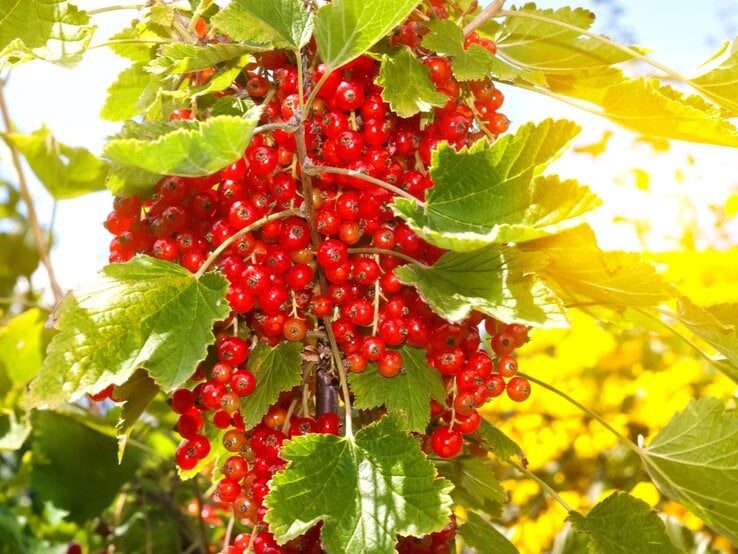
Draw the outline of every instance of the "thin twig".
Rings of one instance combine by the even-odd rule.
[[[426,264],[399,251],[367,247],[360,247],[356,248],[349,248],[348,251],[350,254],[359,253],[380,255],[393,256],[404,260],[410,263],[423,267],[428,267]]]
[[[529,381],[535,383],[556,394],[581,410],[599,423],[618,438],[625,446],[640,456],[641,452],[640,448],[628,438],[622,434],[613,427],[601,416],[577,401],[567,394],[551,385],[527,374],[519,372],[518,375],[525,378]]]
[[[223,547],[221,553],[224,554],[228,554],[229,547],[230,545],[233,528],[235,521],[235,517],[232,512],[227,526],[226,531],[223,542]]]
[[[328,173],[348,176],[369,182],[414,202],[421,207],[428,207],[425,202],[410,194],[402,189],[391,184],[371,176],[365,174],[359,171],[342,168],[327,166],[303,165],[302,169],[303,173],[313,176],[323,173]]]
[[[524,467],[511,460],[507,460],[507,463],[534,481],[546,492],[550,495],[569,512],[573,512],[574,510],[556,491],[539,477]]]
[[[330,319],[324,316],[323,321],[329,340],[333,357],[335,362],[336,368],[339,374],[339,378],[344,398],[345,418],[345,436],[351,440],[353,437],[352,414],[350,396],[348,385],[346,370],[343,365],[341,352],[338,346],[337,341],[333,332]]]
[[[62,289],[57,280],[50,256],[48,243],[39,222],[22,166],[17,147],[11,141],[7,141],[11,154],[11,158],[18,180],[20,194],[28,210],[28,219],[41,260],[46,269],[55,303],[60,302],[64,294]],[[5,81],[0,81],[0,109],[7,134],[15,131],[11,120],[5,99]]]
[[[195,278],[199,279],[210,267],[219,256],[233,243],[249,232],[271,221],[285,218],[294,215],[301,215],[301,209],[295,208],[271,214],[260,219],[238,231],[227,239],[215,249],[195,274]]]

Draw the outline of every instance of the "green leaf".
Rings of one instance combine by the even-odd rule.
[[[38,308],[32,308],[9,320],[5,326],[0,329],[0,367],[4,367],[6,375],[15,384],[22,385],[35,376],[42,364],[43,358],[43,332],[47,314]]]
[[[639,79],[626,81],[608,88],[604,96],[603,105],[606,117],[624,127],[641,134],[688,141],[734,147],[738,146],[738,132],[734,126],[724,119],[720,111],[713,105],[696,95],[688,96],[666,85],[661,85],[657,79]]]
[[[697,75],[689,79],[687,82],[703,94],[733,115],[738,113],[738,68],[738,38],[731,41],[723,43],[721,49],[702,66],[702,71]]]
[[[460,81],[478,80],[486,77],[495,67],[494,56],[479,44],[473,44],[465,49],[463,44],[464,37],[462,28],[451,20],[432,20],[426,24],[430,31],[423,39],[422,44],[424,48],[451,57],[451,63],[454,75]]]
[[[39,257],[37,249],[31,233],[28,229],[17,232],[4,232],[0,233],[0,279],[9,279],[14,283],[18,276],[25,276],[30,277],[39,265]]]
[[[667,425],[640,453],[649,474],[662,493],[673,500],[681,503],[713,529],[729,538],[734,543],[738,542],[738,419],[735,410],[727,411],[721,400],[705,397],[693,401],[681,412],[676,414]]]
[[[153,23],[147,18],[137,22],[122,30],[111,37],[110,49],[120,56],[135,62],[141,62],[145,64],[155,58],[157,53],[158,42],[171,40],[171,32],[167,28]],[[113,41],[128,41],[134,39],[142,42],[127,43]],[[145,41],[152,41],[150,46],[145,46]]]
[[[613,308],[650,307],[673,298],[673,288],[662,279],[651,264],[643,262],[637,254],[615,251],[606,252],[599,249],[592,229],[585,224],[574,229],[555,235],[520,244],[520,249],[535,255],[540,261],[547,260],[544,268],[539,270],[540,277],[561,297],[567,300],[568,305],[579,306],[600,305]]]
[[[178,125],[170,124],[164,132],[160,125],[153,128],[148,124],[129,125],[127,138],[117,138],[108,142],[104,148],[103,155],[118,164],[131,166],[153,173],[186,176],[200,176],[212,174],[242,157],[260,117],[260,108],[251,109],[245,118],[226,116],[213,117],[205,121],[182,122]]]
[[[664,523],[658,516],[645,502],[625,493],[614,493],[596,505],[586,517],[575,511],[569,513],[568,519],[577,531],[588,534],[590,538],[590,554],[676,554],[680,552],[671,542],[666,532]]]
[[[106,186],[114,195],[118,195],[129,196],[138,195],[143,198],[147,198],[153,191],[155,185],[161,179],[161,175],[145,171],[134,167],[112,164],[111,169],[107,177]]]
[[[403,371],[395,377],[387,378],[381,375],[373,363],[362,373],[349,375],[350,388],[355,395],[354,407],[361,409],[370,409],[384,405],[392,413],[396,414],[403,430],[407,431],[424,432],[430,420],[430,398],[443,403],[446,397],[446,392],[440,374],[426,363],[424,351],[404,345],[400,350],[404,364]]]
[[[241,409],[244,425],[246,430],[250,429],[260,421],[271,405],[277,401],[281,393],[299,385],[302,381],[302,344],[293,342],[283,342],[272,348],[260,341],[250,354],[247,362],[247,366],[256,378],[256,388],[251,394],[243,398],[241,402]]]
[[[382,62],[377,82],[383,88],[381,94],[384,101],[389,103],[391,109],[401,117],[408,118],[419,112],[428,112],[435,106],[443,106],[448,100],[447,96],[436,91],[435,87],[430,78],[430,70],[416,58],[416,56],[407,48],[403,47],[388,55],[383,55]]]
[[[79,61],[88,46],[96,27],[89,25],[89,15],[65,0],[0,0],[0,64],[9,64],[36,58],[64,65],[72,65]]]
[[[264,502],[268,509],[265,519],[279,542],[283,543],[304,533],[319,521],[323,521],[321,536],[327,554],[393,554],[397,535],[418,536],[439,530],[449,521],[451,502],[449,495],[451,484],[444,479],[436,478],[436,470],[421,451],[419,443],[403,431],[394,417],[388,416],[360,430],[353,439],[329,435],[311,434],[286,441],[281,454],[289,463],[285,471],[275,474],[271,482],[271,490]]]
[[[433,460],[438,472],[454,484],[454,489],[451,494],[455,502],[462,505],[469,510],[478,510],[486,513],[493,517],[498,517],[502,515],[503,504],[508,500],[506,491],[502,487],[496,478],[489,458],[483,459],[475,456],[464,455],[445,460]]]
[[[526,124],[514,135],[506,135],[491,145],[486,141],[479,141],[459,152],[445,143],[433,152],[430,172],[435,186],[428,191],[425,207],[405,198],[397,198],[393,205],[395,212],[406,220],[410,227],[428,241],[438,246],[456,251],[471,251],[492,243],[522,242],[558,232],[573,219],[601,204],[599,198],[574,180],[560,181],[556,176],[539,177],[540,173],[567,148],[579,129],[574,123],[564,120],[555,121],[548,119],[538,125]]]
[[[20,449],[30,434],[31,430],[31,425],[28,419],[27,415],[18,417],[13,410],[0,410],[0,452],[5,451],[11,451]]]
[[[163,83],[161,79],[146,72],[144,62],[139,62],[122,71],[114,82],[108,87],[106,99],[100,114],[101,117],[110,121],[123,121],[145,112],[156,100]]]
[[[200,46],[184,43],[172,43],[165,45],[161,48],[159,56],[147,65],[147,71],[153,74],[179,74],[193,72],[213,67],[218,64],[238,59],[256,50],[248,45],[223,43]]]
[[[381,39],[394,27],[402,22],[418,4],[417,0],[338,0],[322,5],[316,16],[314,34],[320,57],[329,68],[335,69],[360,56]]]
[[[312,20],[311,13],[300,0],[232,0],[230,4],[211,19],[212,25],[235,41],[246,42],[256,45],[260,44],[268,48],[283,48],[298,50],[307,44],[310,39],[312,30]]]
[[[167,391],[178,386],[191,376],[199,362],[205,358],[207,346],[214,342],[213,323],[228,316],[228,305],[224,297],[228,282],[218,273],[208,273],[198,280],[187,270],[175,264],[139,255],[129,262],[105,266],[96,282],[68,294],[56,312],[58,333],[52,340],[39,375],[32,383],[27,402],[31,406],[54,406],[65,400],[73,401],[86,393],[97,393],[111,384],[120,385],[129,380],[140,366],[145,368],[158,384]]]
[[[6,140],[20,150],[39,180],[56,200],[74,198],[92,192],[105,189],[105,178],[108,171],[108,164],[84,148],[78,147],[71,147],[57,141],[45,126],[28,135],[13,133],[3,135]]]
[[[732,379],[738,383],[738,305],[734,303],[727,303],[704,307],[699,307],[685,297],[680,297],[678,305],[678,319],[696,335],[719,351],[725,358],[724,363],[719,363],[718,367]]]
[[[518,456],[524,465],[528,463],[520,446],[512,439],[506,435],[494,425],[483,419],[478,431],[478,435],[481,445],[492,452],[499,458],[504,461],[508,461],[514,456]]]
[[[568,327],[565,311],[561,303],[548,286],[532,273],[542,263],[539,258],[514,248],[492,246],[471,252],[447,252],[432,267],[410,264],[395,268],[395,274],[403,283],[415,286],[436,313],[452,321],[461,321],[474,309],[505,322],[518,322],[528,325],[544,327]]]
[[[72,417],[51,411],[39,411],[33,415],[33,452],[31,476],[31,487],[41,499],[52,502],[55,507],[67,510],[72,521],[81,523],[98,516],[115,498],[123,485],[129,482],[141,460],[140,452],[125,458],[119,466],[116,460],[116,442],[114,438],[95,429]]]
[[[2,511],[0,514],[0,554],[27,554],[29,553],[24,540],[21,525],[17,517]]]
[[[0,180],[0,218],[16,219],[17,220],[21,218],[17,208],[20,198],[20,193],[14,185],[8,182]]]
[[[161,4],[153,4],[148,11],[148,20],[157,25],[167,28],[173,26],[176,12],[175,7]]]
[[[496,554],[518,554],[518,551],[512,543],[493,526],[475,513],[471,511],[467,513],[467,521],[459,529],[459,533],[463,539],[466,546],[470,547],[481,553],[492,552]]]
[[[133,427],[160,390],[157,384],[144,369],[139,368],[127,382],[115,388],[114,397],[116,402],[122,402],[122,406],[116,427],[118,439],[118,463],[122,461],[127,441]]]
[[[511,12],[497,28],[494,37],[499,57],[517,66],[531,71],[554,72],[570,72],[593,67],[609,66],[633,59],[640,50],[636,49],[630,52],[607,43],[584,35],[578,30],[562,26],[562,24],[585,30],[589,30],[596,16],[588,10],[581,8],[537,9],[535,3],[528,3],[518,9],[512,8]],[[524,16],[529,13],[541,19],[534,19]]]

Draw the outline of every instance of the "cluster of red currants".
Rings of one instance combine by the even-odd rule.
[[[392,269],[413,259],[430,266],[445,252],[426,242],[393,214],[390,204],[397,193],[422,199],[433,183],[428,171],[433,149],[443,140],[458,149],[504,132],[510,122],[499,111],[504,97],[489,79],[462,84],[455,79],[449,60],[422,48],[423,20],[411,18],[390,36],[389,45],[409,47],[427,67],[431,81],[449,100],[433,112],[433,121],[424,127],[420,117],[401,118],[392,112],[376,82],[380,63],[365,55],[330,73],[310,46],[305,82],[301,84],[293,53],[277,50],[260,54],[227,93],[247,97],[262,107],[261,123],[242,158],[213,175],[195,178],[169,176],[160,180],[150,198],[118,197],[104,225],[115,236],[110,247],[110,262],[125,262],[138,252],[177,263],[195,274],[206,264],[220,270],[230,282],[227,295],[233,313],[220,327],[216,342],[217,360],[203,363],[192,379],[192,388],[177,389],[172,395],[172,409],[178,414],[177,429],[183,440],[175,456],[179,468],[191,471],[212,449],[203,429],[210,425],[223,431],[223,446],[231,454],[220,467],[223,476],[214,493],[215,503],[254,529],[254,533],[236,536],[230,552],[320,552],[318,527],[285,547],[278,546],[262,519],[271,476],[285,466],[280,454],[283,440],[310,432],[340,434],[339,418],[333,412],[295,415],[288,407],[304,391],[288,391],[255,428],[245,430],[239,409],[241,400],[260,385],[246,366],[250,344],[242,336],[274,346],[281,341],[336,343],[344,369],[360,374],[372,364],[387,379],[403,372],[402,345],[425,350],[428,363],[442,375],[449,394],[445,405],[432,401],[433,427],[428,436],[427,451],[446,458],[462,452],[465,434],[475,433],[480,423],[478,408],[505,391],[515,401],[525,400],[531,391],[528,382],[518,375],[513,350],[527,341],[527,327],[516,324],[505,325],[476,311],[464,322],[452,323],[433,313],[415,289],[401,284]],[[400,552],[447,552],[453,528],[421,540],[402,539]],[[466,40],[495,52],[494,43],[473,33]],[[445,3],[433,0],[425,9],[443,18]],[[190,109],[178,109],[169,116],[174,120],[194,117]],[[482,348],[481,327],[490,336],[490,355]],[[241,331],[241,337],[224,334],[233,321]]]

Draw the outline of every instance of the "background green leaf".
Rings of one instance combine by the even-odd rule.
[[[637,254],[615,251],[606,252],[599,249],[592,229],[585,224],[562,233],[520,244],[520,249],[535,255],[541,261],[546,260],[544,268],[538,270],[541,277],[570,306],[592,307],[597,305],[622,308],[639,307],[653,307],[674,297],[673,288],[657,273],[655,267],[641,260]]]
[[[643,501],[625,493],[614,493],[596,505],[586,516],[574,511],[570,512],[568,519],[577,531],[588,534],[590,538],[589,552],[593,554],[634,554],[638,553],[673,554],[680,552],[669,539],[663,522],[653,510]]]
[[[738,420],[735,410],[728,411],[719,399],[704,397],[693,401],[681,412],[676,414],[669,423],[640,453],[649,474],[662,493],[685,506],[708,525],[734,542],[738,542]]]
[[[688,297],[679,297],[677,317],[686,327],[701,339],[712,346],[725,356],[724,360],[718,360],[718,367],[732,379],[738,383],[738,305],[734,303],[727,303],[704,307],[697,306]]]
[[[723,44],[720,50],[703,65],[702,70],[695,76],[688,80],[689,84],[696,88],[703,94],[733,115],[738,114],[738,39],[734,39]]]
[[[361,409],[369,409],[384,406],[392,413],[396,414],[401,427],[407,431],[424,432],[430,420],[430,399],[432,398],[441,403],[445,402],[446,392],[440,374],[427,364],[424,351],[404,345],[400,350],[403,360],[404,367],[402,372],[394,377],[388,378],[381,375],[374,364],[370,363],[364,372],[349,374],[349,381],[352,391],[355,395],[354,407]]]
[[[498,517],[502,515],[503,504],[508,500],[507,494],[495,476],[493,467],[490,459],[467,455],[463,455],[448,459],[434,459],[433,461],[440,474],[450,480],[454,485],[451,495],[455,502],[470,510],[481,511],[493,517]]]
[[[145,71],[146,63],[138,62],[123,70],[112,84],[108,87],[106,99],[99,117],[112,121],[123,121],[145,112],[156,100],[160,89],[164,84],[161,78]]]
[[[129,262],[107,265],[96,282],[67,295],[56,313],[58,333],[52,340],[40,374],[32,383],[27,402],[33,406],[47,405],[54,406],[65,400],[74,400],[86,393],[99,392],[111,384],[119,385],[127,381],[139,367],[144,367],[162,388],[169,390],[186,381],[206,354],[207,346],[214,342],[213,323],[227,316],[229,308],[225,299],[226,281],[220,274],[208,273],[198,280],[187,270],[175,264],[140,255]]]
[[[80,60],[90,41],[96,27],[89,25],[89,17],[86,12],[78,9],[75,5],[63,0],[0,0],[0,65],[37,58],[64,65],[72,65]]]
[[[4,368],[6,374],[13,383],[22,385],[35,376],[42,364],[45,345],[43,338],[44,325],[48,313],[38,308],[31,308],[8,321],[4,327],[0,328],[0,367]]]
[[[502,460],[506,461],[515,456],[519,457],[524,466],[527,462],[524,454],[520,446],[512,439],[507,436],[496,426],[484,419],[483,418],[478,433],[478,437],[480,440],[480,445],[489,450]]]
[[[108,164],[84,148],[78,147],[71,147],[57,141],[46,127],[42,127],[30,134],[11,133],[3,135],[8,142],[18,148],[28,162],[31,168],[42,184],[57,200],[73,198],[105,188],[105,179],[109,168]]]
[[[470,547],[480,554],[488,552],[493,552],[496,554],[518,554],[517,548],[495,528],[476,513],[472,512],[467,512],[467,520],[459,529],[459,535],[463,538],[465,545]]]
[[[641,134],[688,141],[734,147],[738,146],[738,129],[724,118],[721,112],[713,105],[696,95],[687,95],[659,82],[655,79],[637,79],[622,82],[608,88],[603,98],[603,107],[608,118],[626,128]]]
[[[323,521],[321,536],[325,550],[330,554],[393,554],[397,534],[418,536],[439,530],[449,521],[451,500],[448,494],[452,486],[448,481],[436,477],[436,470],[421,451],[417,441],[402,430],[394,417],[387,416],[357,432],[355,439],[319,434],[309,434],[285,442],[281,455],[290,462],[285,471],[276,474],[271,480],[271,490],[264,502],[268,509],[265,519],[279,541],[284,542],[302,534],[319,521]]]
[[[50,501],[57,507],[68,511],[70,520],[80,523],[96,517],[110,504],[120,491],[121,487],[130,480],[141,460],[141,453],[132,451],[118,466],[116,455],[116,442],[114,438],[95,429],[70,416],[50,411],[38,411],[33,418],[33,449],[31,486],[42,499]]]
[[[534,3],[527,3],[520,8],[510,8],[511,15],[506,16],[501,24],[494,21],[481,29],[493,35],[497,49],[497,56],[518,66],[532,71],[555,72],[570,72],[588,68],[614,65],[634,58],[634,53],[629,53],[625,50],[587,36],[576,30],[557,24],[561,23],[588,31],[595,20],[595,14],[583,8],[564,7],[556,9],[538,9]],[[546,20],[527,18],[524,14],[530,14],[544,18]]]

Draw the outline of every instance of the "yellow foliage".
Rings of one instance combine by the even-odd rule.
[[[662,498],[658,490],[652,482],[640,481],[630,492],[631,495],[644,501],[652,508],[655,508]]]

